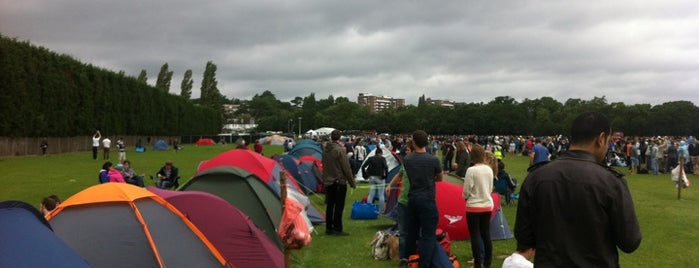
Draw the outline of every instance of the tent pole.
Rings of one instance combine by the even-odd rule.
[[[280,176],[281,198],[281,205],[282,213],[284,213],[286,207],[285,202],[287,198],[287,183],[286,174],[284,170],[281,170],[279,176]],[[291,266],[290,249],[286,246],[285,245],[284,252],[284,264],[286,268],[292,267]]]

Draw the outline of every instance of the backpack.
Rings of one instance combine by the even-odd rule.
[[[375,260],[386,260],[389,256],[389,252],[388,239],[391,235],[383,231],[377,231],[373,237],[370,243],[371,247],[371,254]]]
[[[407,266],[409,268],[419,268],[419,260],[420,258],[418,254],[414,254],[409,256]],[[452,254],[448,254],[448,261],[452,263],[451,264],[453,268],[460,268],[460,265],[458,261],[456,256]],[[441,263],[439,260],[433,260],[432,267],[439,266],[444,266],[442,265],[436,265],[436,263],[434,262]]]

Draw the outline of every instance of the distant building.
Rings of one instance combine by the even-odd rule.
[[[368,93],[359,93],[358,98],[358,104],[363,105],[368,105],[371,112],[378,112],[384,110],[388,108],[397,108],[405,106],[405,99],[394,98],[387,96],[376,96],[372,94]]]
[[[428,104],[448,107],[454,107],[455,103],[454,101],[450,100],[434,100],[430,98],[428,98],[424,101]]]

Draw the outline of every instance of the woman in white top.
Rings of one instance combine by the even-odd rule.
[[[463,196],[466,201],[466,217],[469,231],[471,236],[470,240],[474,262],[474,267],[491,267],[492,259],[492,244],[490,234],[490,217],[493,204],[491,196],[493,189],[493,182],[494,174],[493,170],[486,162],[486,153],[482,146],[478,145],[474,145],[470,153],[471,162],[475,164],[468,168],[464,179]],[[485,254],[481,256],[481,250],[483,246]]]

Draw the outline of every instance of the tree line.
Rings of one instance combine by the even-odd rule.
[[[122,71],[118,73],[91,65],[82,63],[67,55],[58,54],[42,47],[36,47],[27,42],[22,42],[0,35],[0,115],[0,136],[13,137],[38,137],[42,136],[63,137],[90,135],[98,128],[103,132],[127,135],[182,135],[219,133],[223,119],[219,108],[200,105],[196,105],[187,98],[170,94],[166,91],[159,90],[145,83],[145,71],[137,78],[128,76]]]
[[[173,73],[166,62],[161,68],[154,87],[147,85],[147,72],[143,69],[137,77],[126,76],[123,71],[115,72],[80,62],[67,55],[60,55],[46,49],[0,35],[0,114],[0,136],[19,137],[37,137],[44,136],[61,137],[89,135],[98,129],[105,133],[115,133],[127,135],[210,135],[220,132],[224,120],[237,119],[247,122],[254,118],[260,131],[270,130],[288,132],[326,127],[332,127],[345,130],[369,130],[381,133],[410,133],[419,128],[433,134],[501,134],[554,135],[567,133],[574,117],[581,112],[591,110],[602,112],[611,119],[615,131],[621,131],[628,135],[696,135],[699,131],[699,108],[689,101],[674,101],[658,105],[642,104],[627,105],[620,102],[609,103],[604,96],[587,100],[572,98],[562,103],[550,97],[518,101],[508,96],[499,96],[486,103],[458,103],[451,107],[431,105],[425,102],[423,94],[418,104],[372,113],[367,106],[362,106],[345,97],[317,99],[314,92],[304,97],[298,96],[290,101],[280,101],[271,91],[264,91],[248,100],[228,99],[220,93],[216,79],[217,66],[211,61],[207,62],[202,80],[200,99],[190,99],[193,85],[191,68],[185,72],[178,97],[169,93]],[[237,104],[240,108],[232,114],[223,114],[222,104]]]
[[[371,113],[367,106],[362,106],[344,97],[335,98],[331,95],[326,99],[316,100],[314,93],[285,102],[279,100],[268,90],[244,102],[234,116],[255,117],[259,125],[258,130],[298,131],[292,126],[297,126],[299,116],[304,130],[322,127],[332,127],[345,130],[372,130],[382,133],[410,133],[418,128],[433,134],[451,135],[456,134],[548,135],[569,134],[570,124],[579,113],[586,111],[599,111],[608,116],[612,122],[613,131],[620,131],[628,135],[650,136],[657,135],[696,135],[699,131],[699,108],[689,101],[674,101],[658,105],[642,104],[627,105],[620,102],[609,103],[604,96],[587,100],[572,98],[562,103],[550,97],[543,97],[536,99],[526,99],[520,102],[509,96],[499,96],[486,103],[458,103],[451,107],[433,105],[423,102],[413,105]]]

